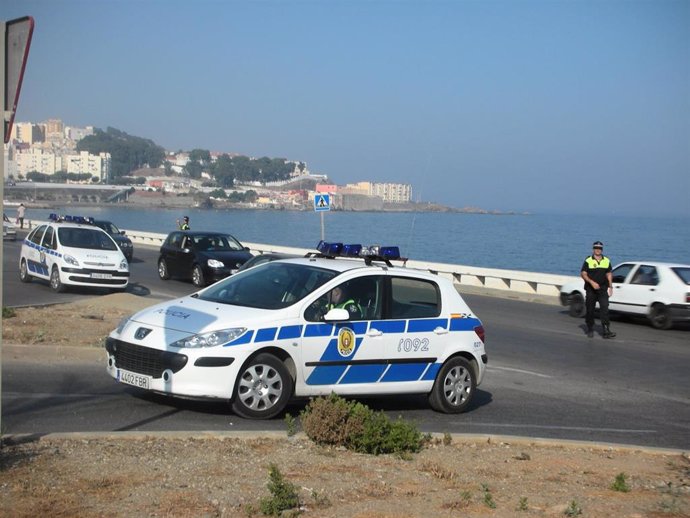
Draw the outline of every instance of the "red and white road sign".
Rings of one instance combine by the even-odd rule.
[[[9,112],[10,116],[9,121],[4,121],[4,140],[6,144],[9,140],[20,93],[24,73],[29,52],[34,25],[34,19],[29,16],[5,22],[5,39],[4,74],[6,82],[5,96],[3,106],[5,112]]]

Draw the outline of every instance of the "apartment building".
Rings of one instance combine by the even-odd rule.
[[[81,174],[89,174],[98,178],[101,183],[105,182],[110,178],[111,162],[111,155],[108,153],[100,153],[97,155],[92,155],[85,151],[82,151],[77,154],[64,155],[64,164],[68,173]]]
[[[411,199],[411,184],[389,183],[377,183],[364,181],[345,185],[340,191],[343,194],[351,194],[371,196],[379,196],[384,202],[391,203],[408,203]]]
[[[84,151],[74,154],[59,154],[52,151],[38,148],[32,148],[15,154],[11,170],[14,177],[20,175],[24,177],[30,172],[39,172],[48,175],[52,175],[60,171],[77,174],[88,174],[99,178],[100,183],[109,180],[111,167],[111,156],[108,152],[97,155],[92,155]]]
[[[45,140],[44,127],[38,124],[28,123],[14,123],[12,129],[10,141],[19,141],[26,144],[32,145],[39,142],[43,142]]]
[[[27,174],[34,171],[50,175],[65,169],[63,165],[63,157],[51,151],[37,148],[32,148],[22,152],[18,152],[14,154],[14,161],[16,165],[13,169],[19,175],[26,177]]]
[[[385,202],[392,203],[408,203],[411,199],[411,184],[387,183],[372,183],[370,195],[381,197]]]

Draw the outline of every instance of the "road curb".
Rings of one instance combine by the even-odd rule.
[[[32,434],[13,434],[3,435],[0,439],[0,444],[7,446],[33,442],[57,440],[75,440],[88,441],[109,440],[138,441],[150,439],[185,439],[210,440],[239,439],[243,440],[256,439],[264,439],[309,440],[305,433],[301,432],[289,437],[286,431],[167,431],[158,432],[124,431],[122,432],[83,432]],[[681,455],[688,458],[687,450],[679,449],[650,447],[613,443],[602,443],[573,440],[565,440],[504,435],[484,434],[453,434],[431,433],[432,439],[445,440],[449,435],[452,443],[487,444],[503,446],[561,447],[565,448],[652,454],[653,455]]]

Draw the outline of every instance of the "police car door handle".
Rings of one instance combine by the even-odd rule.
[[[372,337],[378,337],[383,335],[382,331],[379,330],[374,328],[372,328],[367,332],[367,336]]]
[[[433,332],[438,335],[447,334],[448,332],[448,330],[444,328],[440,327],[436,327]]]

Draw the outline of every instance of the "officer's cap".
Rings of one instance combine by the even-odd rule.
[[[602,250],[604,246],[602,242],[600,241],[595,241],[592,246],[594,247],[592,248],[602,248]]]

